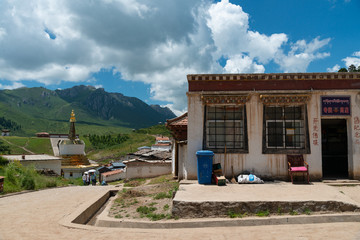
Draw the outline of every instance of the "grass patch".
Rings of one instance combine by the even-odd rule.
[[[246,212],[242,214],[243,213],[239,213],[232,210],[229,210],[227,214],[230,218],[242,218],[246,216],[247,216],[247,213]]]
[[[172,174],[168,174],[170,175],[165,175],[154,178],[150,180],[149,185],[155,184],[166,183],[171,181],[172,179],[173,181],[173,177]]]
[[[163,192],[159,192],[161,193],[158,193],[152,198],[156,200],[167,198],[172,198],[172,194],[170,195],[169,193]]]
[[[110,185],[114,185],[123,184],[124,183],[124,179],[121,180],[107,183]]]
[[[169,210],[169,205],[167,204],[166,203],[163,207],[164,212],[165,211]]]
[[[135,210],[141,214],[148,214],[153,212],[158,209],[155,207],[141,206],[139,207]]]
[[[311,211],[312,212],[309,208],[305,208],[304,213],[307,215],[311,215]]]
[[[297,211],[293,210],[292,210],[288,213],[291,215],[299,215],[299,213]]]
[[[256,214],[256,216],[261,217],[268,217],[270,214],[269,210],[264,210],[266,211],[258,211]]]
[[[21,165],[19,161],[15,161],[3,166],[1,166],[0,170],[0,174],[5,176],[4,188],[3,194],[9,193],[18,192],[25,190],[36,190],[53,187],[66,186],[73,183],[69,180],[65,179],[61,177],[51,177],[39,174],[35,169],[34,166],[29,166],[25,167]],[[82,180],[81,182],[80,186],[82,184]]]
[[[139,178],[137,179],[125,180],[124,183],[124,187],[136,187],[144,184],[145,183],[145,179],[143,178]]]

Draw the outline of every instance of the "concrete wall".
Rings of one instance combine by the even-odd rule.
[[[135,163],[127,164],[126,171],[126,179],[141,178],[145,178],[154,177],[171,173],[171,162],[167,162],[165,163],[161,163],[157,164],[157,163],[144,164],[140,163],[140,164]]]
[[[85,155],[85,144],[59,144],[59,154],[62,155]]]
[[[311,154],[304,154],[304,158],[308,162],[310,166],[309,170],[311,179],[314,180],[322,178],[321,126],[321,119],[328,119],[337,118],[346,119],[348,131],[348,148],[349,176],[356,179],[360,179],[360,130],[355,131],[354,121],[355,117],[360,118],[360,96],[357,91],[353,90],[347,91],[318,91],[306,92],[306,94],[311,94],[311,98],[307,105],[308,122],[310,146]],[[235,176],[244,171],[249,171],[254,174],[263,177],[277,179],[288,179],[286,154],[262,154],[263,124],[263,105],[259,97],[260,94],[269,94],[269,92],[251,92],[249,101],[246,104],[248,140],[249,153],[243,154],[232,153],[224,154],[215,154],[214,159],[214,163],[221,163],[223,170],[228,178],[232,176],[231,167],[233,167]],[[185,179],[197,179],[197,168],[196,151],[201,150],[203,146],[204,108],[201,99],[201,93],[191,92],[188,95],[188,151],[187,158],[182,158],[179,165],[183,166],[181,173]],[[345,117],[321,117],[321,109],[320,96],[351,96],[351,116]],[[316,121],[318,121],[318,137],[316,140],[313,134],[315,130]],[[282,93],[286,94],[299,92],[289,91]]]
[[[61,173],[61,160],[51,160],[31,161],[27,160],[25,161],[20,161],[20,162],[23,166],[27,166],[34,165],[36,169],[40,170],[41,169],[49,169],[53,170],[56,174],[60,175]]]
[[[106,182],[110,182],[119,180],[127,178],[126,177],[126,172],[121,172],[116,174],[105,176],[107,175],[102,175],[102,180],[105,180]]]
[[[78,168],[70,169],[65,169],[67,168],[63,169],[64,174],[64,178],[68,179],[73,178],[77,178],[82,177],[84,171],[85,173],[86,169],[76,169]],[[70,174],[72,171],[72,176],[70,176]]]

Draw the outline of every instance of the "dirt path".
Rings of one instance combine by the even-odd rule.
[[[2,137],[0,138],[9,144],[17,147],[18,147],[22,149],[30,154],[35,154],[35,153],[27,149],[26,148],[27,144],[28,146],[28,140],[26,143],[24,147],[14,144],[8,141],[6,138]]]
[[[283,225],[240,227],[223,227],[201,228],[179,229],[140,229],[88,227],[84,229],[70,228],[65,227],[59,224],[59,221],[73,212],[85,203],[86,204],[106,192],[108,188],[100,186],[80,186],[76,187],[59,188],[46,190],[0,198],[0,240],[25,239],[75,239],[79,240],[102,239],[132,239],[136,240],[153,239],[169,239],[173,240],[180,239],[235,239],[239,240],[244,239],[273,239],[282,240],[295,239],[299,240],[332,239],[340,240],[360,239],[360,223],[335,223],[325,224]]]

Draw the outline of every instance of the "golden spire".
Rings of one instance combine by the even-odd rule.
[[[70,122],[76,122],[74,110],[72,110],[70,120]]]

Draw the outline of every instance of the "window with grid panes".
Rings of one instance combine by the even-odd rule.
[[[225,106],[206,106],[205,127],[205,139],[204,144],[206,148],[211,150],[215,152],[224,152],[226,147],[226,152],[247,152],[247,146],[246,121],[245,107],[241,105],[229,105]]]
[[[305,121],[305,116],[306,114],[304,105],[298,105],[296,106],[265,106],[264,109],[265,144],[267,149],[296,149],[300,150],[306,148],[307,134],[306,136],[307,131]]]

